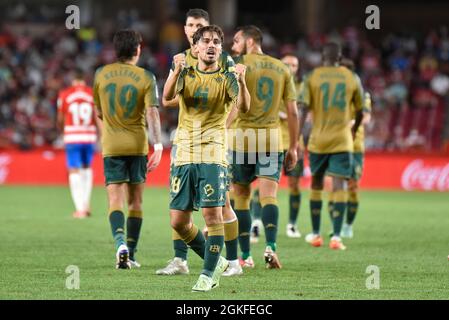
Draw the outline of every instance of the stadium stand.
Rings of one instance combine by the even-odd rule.
[[[374,107],[373,120],[367,129],[366,145],[368,150],[383,151],[440,151],[448,148],[447,139],[449,131],[449,33],[447,27],[428,30],[425,36],[417,37],[411,32],[407,34],[389,34],[384,36],[380,46],[375,46],[360,29],[348,26],[338,31],[325,34],[310,34],[306,37],[302,37],[295,43],[283,43],[274,38],[265,28],[269,54],[277,56],[289,52],[297,54],[301,60],[301,73],[304,74],[320,63],[319,47],[330,39],[342,42],[345,56],[354,60],[366,90],[372,93]],[[42,146],[63,147],[55,126],[57,91],[70,82],[72,70],[79,66],[89,74],[88,83],[91,83],[95,68],[114,59],[109,39],[113,30],[109,28],[99,31],[87,28],[81,29],[76,32],[52,28],[51,17],[37,23],[28,17],[24,23],[18,18],[0,27],[0,148],[17,148],[25,150]],[[140,65],[155,73],[161,90],[173,52],[185,46],[184,39],[178,35],[182,30],[182,23],[171,21],[159,36],[146,36]],[[163,126],[163,143],[169,146],[171,134],[177,123],[177,112],[172,110],[162,110],[161,119]],[[122,11],[117,17],[117,25],[146,25],[131,9],[128,13]]]

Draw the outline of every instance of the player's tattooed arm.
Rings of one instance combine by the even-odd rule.
[[[153,144],[160,144],[161,142],[161,126],[159,112],[157,107],[149,107],[147,110],[147,119],[150,137],[153,142]]]
[[[154,151],[149,158],[147,166],[147,171],[150,172],[157,168],[161,160],[163,147],[161,141],[161,128],[159,112],[157,107],[152,106],[147,109],[147,119],[150,137],[153,141]]]
[[[173,59],[174,64],[175,68],[169,75],[163,89],[162,103],[164,107],[177,107],[178,105],[177,97],[176,92],[176,87],[178,78],[185,66],[185,54],[181,53],[182,54],[175,55]]]
[[[247,87],[245,79],[246,73],[246,66],[242,64],[237,64],[235,67],[235,73],[236,73],[239,86],[239,92],[237,102],[237,109],[243,113],[247,113],[249,111],[250,107],[250,103],[251,99],[250,94]]]

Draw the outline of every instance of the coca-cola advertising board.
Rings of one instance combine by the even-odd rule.
[[[410,191],[414,190],[427,191],[437,191],[444,192],[449,191],[449,155],[415,155],[388,153],[381,153],[371,154],[365,155],[365,165],[361,185],[362,189],[395,190],[401,190]],[[11,151],[0,151],[0,184],[11,185],[66,185],[68,181],[68,175],[65,163],[65,155],[63,151],[43,150],[27,152]],[[169,178],[169,150],[165,150],[159,167],[153,172],[148,175],[147,184],[153,186],[168,186]],[[98,153],[94,159],[93,165],[94,173],[94,180],[97,185],[103,185],[103,166],[101,157]],[[305,165],[305,175],[301,182],[302,188],[308,188],[310,184],[310,170],[306,158]],[[286,177],[281,178],[281,187],[287,187]]]

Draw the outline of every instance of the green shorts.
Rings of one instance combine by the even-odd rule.
[[[172,166],[170,174],[170,209],[185,211],[197,210],[206,207],[221,207],[225,206],[227,177],[227,168],[217,164],[188,164],[179,166]]]
[[[113,156],[109,157],[104,157],[103,160],[104,164],[104,168],[105,184],[107,185],[111,184],[126,183],[136,184],[145,183],[146,179],[147,169],[147,156]]]
[[[356,181],[360,180],[362,175],[364,162],[364,153],[353,153],[353,162],[351,179],[358,180]]]
[[[247,185],[251,183],[258,177],[267,178],[279,182],[282,164],[284,156],[282,152],[264,153],[251,153],[237,152],[233,151],[232,156],[232,164],[230,167],[230,175],[232,183],[244,185]]]
[[[304,163],[303,159],[299,159],[297,162],[296,166],[290,171],[287,171],[285,165],[283,167],[283,171],[285,176],[292,177],[303,177],[304,167]],[[284,150],[284,159],[286,155],[286,152],[288,151]]]
[[[321,154],[309,152],[309,159],[312,175],[313,176],[323,175],[328,175],[332,176],[345,178],[349,179],[351,177],[353,160],[352,153],[348,152],[335,153],[329,154]]]

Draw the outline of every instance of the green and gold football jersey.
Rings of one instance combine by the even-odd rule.
[[[364,141],[365,135],[365,129],[363,124],[360,124],[360,125],[357,131],[354,141],[354,153],[364,153],[365,149]],[[366,112],[370,113],[371,111],[371,97],[369,93],[365,91],[364,98],[363,111]],[[355,110],[353,109],[354,110],[353,114],[353,118],[355,118]]]
[[[312,113],[312,117],[313,121],[311,134],[308,146],[309,151],[315,153],[326,153],[353,152],[353,139],[351,133],[351,123],[353,112],[351,105],[353,105],[355,110],[361,110],[363,106],[363,91],[359,77],[354,73],[345,67],[341,66],[323,66],[315,69],[304,79],[304,89],[300,94],[300,101],[306,105]]]
[[[126,63],[117,62],[112,64],[106,65],[98,69],[95,75],[94,86],[94,99],[98,112],[103,117],[102,144],[102,152],[104,157],[109,156],[148,155],[148,140],[146,128],[146,108],[152,106],[159,106],[159,101],[156,80],[152,73],[142,68]]]
[[[176,153],[173,158],[176,166],[194,163],[212,163],[227,166],[226,154],[227,148],[226,120],[232,107],[237,101],[239,89],[238,81],[234,72],[221,72],[221,68],[214,72],[207,73],[199,70],[197,66],[190,66],[182,71],[177,81],[176,91],[179,97],[179,104],[180,110],[175,140],[176,144]]]
[[[250,110],[246,113],[239,112],[234,124],[233,125],[235,137],[230,145],[231,150],[242,152],[254,152],[283,151],[279,114],[280,109],[284,101],[296,101],[296,91],[293,77],[287,66],[280,60],[264,54],[247,54],[235,59],[235,63],[242,63],[247,67],[246,72],[246,83],[251,97]]]
[[[231,56],[225,51],[223,51],[219,58],[218,63],[220,67],[220,72],[224,73],[227,72],[234,72],[235,70],[235,63]],[[186,58],[186,62],[185,67],[187,68],[191,67],[196,68],[196,67],[198,63],[198,58],[192,55],[192,49],[190,48],[182,52],[185,54]],[[183,115],[182,114],[182,109],[179,110],[178,118]],[[173,141],[173,145],[177,144],[176,134],[175,137]],[[173,62],[172,61],[171,71],[173,71],[175,67]]]

